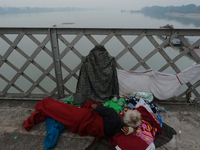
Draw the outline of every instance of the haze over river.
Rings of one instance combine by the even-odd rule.
[[[0,27],[52,27],[56,25],[57,27],[94,28],[158,28],[167,24],[173,25],[176,28],[200,28],[200,20],[180,17],[160,16],[149,16],[139,13],[133,13],[133,14],[126,12],[122,13],[121,10],[101,10],[95,11],[64,12],[44,13],[20,14],[12,14],[0,15]],[[133,47],[136,52],[143,58],[154,49],[153,45],[149,42],[146,37]],[[104,46],[112,56],[116,56],[125,47],[116,39],[118,38],[114,37]],[[87,38],[83,37],[74,47],[85,57],[94,46],[91,42],[88,42]],[[118,63],[125,69],[131,69],[138,61],[128,52],[123,57],[118,60]],[[146,62],[154,70],[158,70],[167,63],[160,54],[158,53]],[[37,47],[31,40],[26,37],[17,45],[30,56]],[[71,52],[70,52],[61,60],[73,70],[81,60]],[[8,60],[13,63],[16,67],[21,68],[26,59],[17,52],[15,51],[9,56]],[[44,52],[38,55],[34,60],[44,68],[48,68],[52,61],[47,54]],[[189,55],[179,59],[176,63],[180,70],[184,70],[193,64],[194,60]],[[9,67],[9,70],[5,63],[0,69],[0,73],[5,76],[8,80],[12,79],[16,72]],[[32,66],[24,72],[35,81],[36,81],[41,74],[41,71]],[[181,51],[177,48],[168,47],[164,49],[171,59],[177,56]],[[53,81],[46,79],[39,84],[48,91],[51,91],[55,85]],[[0,55],[3,55],[9,46],[0,37]],[[76,85],[76,80],[72,78],[65,85],[74,92]],[[19,78],[16,84],[22,89],[26,91],[31,85],[23,85],[23,79]],[[0,92],[4,89],[7,83],[0,78]],[[122,36],[127,40],[128,44],[134,40],[135,36]],[[59,41],[60,53],[67,47]],[[175,71],[170,67],[163,72],[175,74]],[[105,38],[104,36],[93,37],[99,42]],[[16,35],[6,35],[11,41],[15,39]],[[69,42],[72,41],[75,36],[65,37]],[[69,73],[63,69],[63,77],[64,79]],[[187,37],[191,42],[195,42],[197,38]],[[184,85],[181,88],[180,92],[186,90],[188,86]],[[41,42],[44,37],[35,35]],[[51,50],[50,42],[45,46],[50,50]],[[8,91],[13,92],[17,91],[13,87]],[[154,37],[160,44],[162,41],[156,37]],[[144,67],[140,67],[136,70],[144,70]],[[40,90],[36,88],[34,92],[40,92]],[[54,74],[53,69],[50,74]],[[196,82],[195,80],[190,83]]]

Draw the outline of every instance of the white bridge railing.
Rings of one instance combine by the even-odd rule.
[[[93,47],[98,44],[105,46],[109,53],[115,57],[117,63],[117,67],[121,69],[128,69],[132,70],[143,69],[155,69],[162,72],[171,69],[173,73],[178,73],[185,69],[184,67],[179,67],[178,62],[186,57],[188,55],[193,62],[199,63],[200,59],[194,50],[195,46],[200,45],[200,29],[128,29],[94,28],[0,28],[0,95],[0,99],[17,99],[38,100],[45,97],[59,98],[74,93],[81,65],[82,56],[86,56]],[[182,91],[170,100],[177,101],[188,100],[188,95],[192,94],[196,100],[200,100],[200,81],[196,81],[193,83],[187,83]],[[182,41],[182,43],[185,47],[185,51],[178,51],[177,56],[170,56],[167,51],[167,47],[176,36]],[[186,37],[190,37],[196,40],[192,44],[188,41]],[[167,38],[159,39],[158,36],[166,36]],[[152,58],[154,61],[154,65],[150,64]],[[137,47],[141,45],[141,50]],[[183,59],[181,63],[186,63]],[[140,51],[144,51],[142,55]],[[188,64],[182,65],[187,66]]]

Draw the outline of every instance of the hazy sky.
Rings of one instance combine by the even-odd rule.
[[[149,6],[157,5],[162,6],[169,6],[171,5],[178,6],[190,4],[195,4],[199,6],[200,4],[200,0],[0,0],[0,7],[5,7],[3,6],[12,7],[57,7],[104,7],[111,8],[130,9],[141,9],[142,7]]]

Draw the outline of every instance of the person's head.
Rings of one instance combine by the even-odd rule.
[[[136,110],[132,110],[128,109],[123,115],[123,116],[122,120],[124,125],[127,126],[129,126],[135,128],[139,126],[140,124],[141,126],[141,116],[140,112]]]

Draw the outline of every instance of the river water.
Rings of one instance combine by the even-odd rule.
[[[52,13],[18,14],[14,14],[0,15],[0,27],[50,27],[54,26],[61,27],[90,28],[158,28],[167,24],[173,25],[176,28],[200,28],[200,21],[198,20],[186,18],[163,16],[150,16],[139,13],[134,13],[132,14],[127,12],[123,13],[119,10],[102,10],[100,11],[60,12]],[[143,58],[153,50],[154,48],[146,37],[133,47],[136,52]],[[114,36],[105,46],[111,56],[116,56],[120,51],[124,49],[124,47]],[[74,47],[85,57],[94,46],[84,36]],[[138,61],[128,52],[123,57],[118,60],[118,63],[125,69],[131,69]],[[159,53],[158,53],[146,62],[154,70],[158,70],[167,63]],[[26,54],[30,56],[37,46],[26,37],[18,45]],[[80,59],[70,51],[62,60],[66,64],[73,70],[80,61]],[[16,67],[20,68],[26,60],[19,53],[14,51],[9,57],[8,60],[13,63]],[[35,61],[41,65],[45,69],[53,62],[45,52],[41,52],[41,54],[36,57]],[[175,63],[181,71],[192,65],[195,61],[188,55]],[[25,73],[35,81],[36,81],[42,72],[32,65],[24,71]],[[12,79],[16,72],[5,64],[0,69],[0,73],[5,76],[8,80]],[[39,84],[50,92],[56,84],[47,77]],[[168,47],[164,49],[171,59],[177,56],[181,51],[177,48]],[[20,88],[26,91],[32,84],[25,81],[26,79],[20,77],[16,83]],[[76,79],[72,78],[64,85],[74,92],[76,85]],[[0,55],[4,55],[6,50],[9,46],[0,38]],[[4,89],[7,83],[0,78],[0,92]],[[129,44],[136,37],[132,36],[123,36]],[[67,47],[59,41],[60,53]],[[170,67],[163,72],[175,74],[175,71]],[[106,36],[93,37],[99,42]],[[16,36],[12,35],[6,35],[12,42]],[[63,69],[63,79],[70,73]],[[70,42],[76,36],[70,36],[65,38]],[[183,85],[179,93],[186,90],[188,86]],[[197,38],[187,37],[193,42],[195,42]],[[16,92],[15,88],[11,88],[8,92]],[[51,50],[50,42],[45,46]],[[37,88],[33,91],[38,93],[42,92]],[[158,43],[163,42],[156,37],[155,37]],[[144,70],[144,67],[140,67],[136,70]],[[43,37],[35,36],[42,41]],[[72,24],[62,24],[64,23],[74,23]],[[50,74],[54,74],[53,69]],[[193,83],[197,81],[192,81]]]

